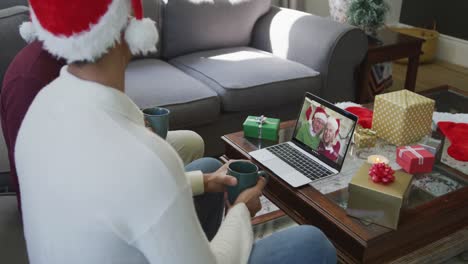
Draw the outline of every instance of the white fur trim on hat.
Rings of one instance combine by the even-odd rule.
[[[34,30],[34,24],[33,26],[32,22],[23,22],[20,26],[19,31],[22,38],[28,43],[30,43],[37,39],[35,28]]]
[[[114,47],[115,43],[119,43],[121,39],[121,33],[127,24],[128,16],[130,12],[130,2],[127,0],[113,0],[107,11],[96,24],[92,25],[90,30],[85,32],[80,32],[69,37],[63,36],[57,36],[52,34],[43,28],[37,18],[32,8],[30,8],[31,12],[31,18],[37,33],[37,38],[43,42],[44,48],[52,54],[59,57],[66,59],[68,63],[85,60],[92,62],[102,57],[110,48]]]
[[[326,114],[322,112],[317,112],[319,113],[315,113],[314,118],[317,118],[323,120],[325,122],[327,122],[327,118]]]
[[[336,119],[332,117],[330,117],[329,119],[328,117],[327,126],[328,127],[333,128],[333,132],[334,131],[336,132],[338,129],[338,125],[339,127],[338,123]]]
[[[158,31],[157,30],[154,21],[148,18],[146,18],[139,20],[132,18],[129,24],[126,29],[125,34],[125,39],[133,55],[146,55],[151,52],[156,52],[157,50],[156,45],[159,39]]]

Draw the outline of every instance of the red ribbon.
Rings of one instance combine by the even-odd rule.
[[[386,185],[392,183],[395,179],[394,175],[395,171],[388,165],[384,163],[377,163],[373,164],[369,171],[369,175],[372,180],[374,183],[378,183]]]

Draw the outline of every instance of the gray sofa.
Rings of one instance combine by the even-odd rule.
[[[241,129],[241,123],[247,114],[263,114],[280,118],[284,120],[294,118],[305,92],[309,91],[333,102],[355,99],[355,68],[363,59],[367,46],[367,40],[363,32],[355,28],[334,22],[328,19],[292,10],[270,6],[269,0],[256,0],[235,6],[226,0],[215,0],[216,4],[194,4],[187,0],[171,0],[166,2],[158,0],[144,0],[145,14],[157,21],[160,28],[161,38],[159,45],[159,53],[134,60],[128,68],[126,89],[129,96],[141,107],[160,105],[172,109],[171,129],[191,129],[200,133],[205,140],[207,155],[218,155],[223,151],[220,135]],[[14,56],[25,44],[20,38],[16,29],[19,23],[29,16],[19,6],[1,11],[0,23],[2,38],[0,45],[2,52],[0,59],[0,82],[8,64]],[[25,4],[25,0],[1,0],[0,9],[15,5]]]
[[[171,108],[171,129],[190,129],[200,133],[206,142],[206,155],[215,156],[224,152],[220,137],[224,134],[240,130],[243,121],[247,115],[265,115],[286,120],[295,118],[305,92],[311,92],[333,102],[342,101],[353,101],[355,97],[355,71],[367,51],[367,38],[363,32],[353,27],[337,23],[328,19],[297,11],[270,6],[270,0],[236,1],[216,0],[212,3],[194,4],[188,0],[144,0],[145,14],[157,21],[160,31],[159,53],[133,59],[127,70],[126,83],[127,93],[141,108],[156,105]],[[1,0],[0,8],[0,83],[9,64],[14,57],[26,44],[19,36],[18,25],[29,18],[27,0]],[[0,198],[0,225],[7,224],[11,226],[0,226],[0,237],[13,237],[2,232],[21,232],[16,223],[17,216],[11,215],[11,206],[2,205],[2,200],[14,203],[14,199]],[[9,171],[5,145],[0,142],[0,172]],[[0,241],[0,248],[15,248],[15,242],[21,248],[22,240],[17,237],[9,241]],[[15,254],[9,263],[23,263],[26,257]]]

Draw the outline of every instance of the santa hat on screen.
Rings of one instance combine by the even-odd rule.
[[[340,120],[338,119],[336,119],[332,117],[328,118],[327,122],[327,126],[328,128],[332,128],[335,132],[335,137],[339,132],[340,124]]]
[[[69,62],[80,61],[94,61],[102,56],[120,40],[123,31],[124,37],[133,55],[144,54],[156,51],[156,45],[159,37],[155,22],[148,18],[143,18],[142,0],[29,0],[30,4],[31,22],[24,22],[20,28],[20,34],[26,41],[31,42],[37,39],[43,42],[43,47],[52,54],[65,59]],[[133,10],[134,18],[128,19]]]
[[[325,123],[327,120],[327,116],[325,111],[322,107],[318,106],[315,111],[311,118],[316,119],[314,118],[322,119]],[[310,120],[311,115],[312,111],[312,107],[309,107],[307,111],[306,112],[306,116],[307,120]]]

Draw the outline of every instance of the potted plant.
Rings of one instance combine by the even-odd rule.
[[[378,29],[384,25],[386,15],[389,10],[389,6],[385,2],[384,0],[351,0],[347,12],[347,20],[349,24],[356,26],[367,32],[365,33],[375,38]]]

